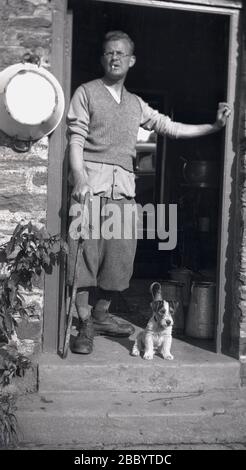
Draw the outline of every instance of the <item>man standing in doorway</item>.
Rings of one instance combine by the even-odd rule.
[[[72,193],[72,205],[83,202],[86,192],[90,193],[91,197],[99,199],[100,208],[105,208],[109,204],[116,204],[122,212],[126,204],[135,205],[135,184],[133,168],[133,160],[136,154],[135,149],[139,127],[173,138],[189,138],[203,136],[214,133],[225,126],[230,109],[227,103],[221,103],[217,113],[216,123],[211,124],[193,125],[174,122],[168,117],[153,109],[139,97],[127,91],[124,84],[128,71],[135,65],[134,43],[126,33],[119,31],[113,31],[106,34],[103,46],[101,61],[104,72],[103,77],[81,85],[75,92],[70,104],[67,118],[69,141],[69,157],[71,173]],[[124,337],[128,337],[134,332],[134,328],[126,322],[121,322],[108,313],[113,292],[122,291],[129,287],[129,282],[132,275],[136,246],[136,238],[128,239],[107,239],[89,239],[84,242],[83,259],[80,260],[79,271],[79,286],[76,297],[76,307],[79,319],[79,332],[72,346],[72,353],[88,354],[92,352],[94,332],[98,334]],[[76,242],[70,235],[69,240],[68,284],[72,285],[76,250]],[[96,286],[99,290],[99,297],[92,311],[89,305],[89,289]],[[124,225],[129,222],[124,220]]]

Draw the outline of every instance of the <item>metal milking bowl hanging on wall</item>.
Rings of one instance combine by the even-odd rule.
[[[12,65],[0,72],[0,129],[14,139],[14,148],[18,151],[27,151],[30,147],[32,143],[53,132],[60,122],[64,112],[65,103],[63,91],[61,86],[53,74],[40,65],[40,58],[35,55],[26,54],[23,58],[23,62]]]

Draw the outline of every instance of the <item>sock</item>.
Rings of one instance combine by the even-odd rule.
[[[111,303],[113,292],[100,289],[99,294],[99,298],[96,303],[95,307],[92,314],[93,314],[93,318],[99,321],[103,321],[107,316],[109,308]]]
[[[90,317],[91,313],[91,306],[89,306],[88,302],[89,294],[88,290],[81,290],[77,292],[76,297],[75,303],[79,319],[83,321],[88,319]]]

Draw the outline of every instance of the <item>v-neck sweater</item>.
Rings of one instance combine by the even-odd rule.
[[[89,121],[84,144],[83,157],[85,161],[111,164],[118,165],[129,171],[133,171],[133,159],[136,155],[136,146],[138,131],[141,122],[142,110],[139,100],[136,95],[129,93],[123,86],[120,104],[116,101],[110,92],[104,85],[101,79],[97,79],[84,84],[83,85],[88,101],[89,117]]]
[[[102,172],[102,163],[104,169],[108,167],[120,166],[123,169],[132,172],[133,166],[132,161],[136,154],[135,147],[137,138],[139,117],[139,106],[141,110],[140,126],[149,131],[153,130],[157,133],[172,138],[177,138],[179,135],[179,128],[180,124],[171,120],[169,116],[160,113],[151,107],[138,96],[130,93],[123,87],[121,102],[117,103],[110,91],[106,88],[102,79],[98,79],[80,85],[76,90],[72,98],[67,115],[67,135],[69,139],[69,144],[77,144],[81,149],[81,158],[93,163],[98,163],[98,172]],[[127,107],[127,103],[131,104]]]

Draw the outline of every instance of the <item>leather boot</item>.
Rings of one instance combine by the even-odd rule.
[[[130,324],[126,322],[123,323],[111,315],[107,314],[104,319],[105,320],[99,321],[93,318],[93,322],[94,330],[96,335],[101,335],[119,337],[128,337],[132,335],[135,331],[134,327]]]
[[[94,330],[96,335],[101,335],[119,337],[128,337],[134,333],[135,331],[134,327],[130,323],[120,321],[112,315],[108,313],[108,309],[110,305],[110,301],[107,301],[101,298],[97,303],[95,308],[92,312]]]
[[[90,316],[85,320],[79,320],[80,325],[79,326],[79,332],[77,336],[74,340],[71,346],[71,350],[73,353],[84,354],[88,354],[92,353],[93,349],[94,330],[91,316]]]

